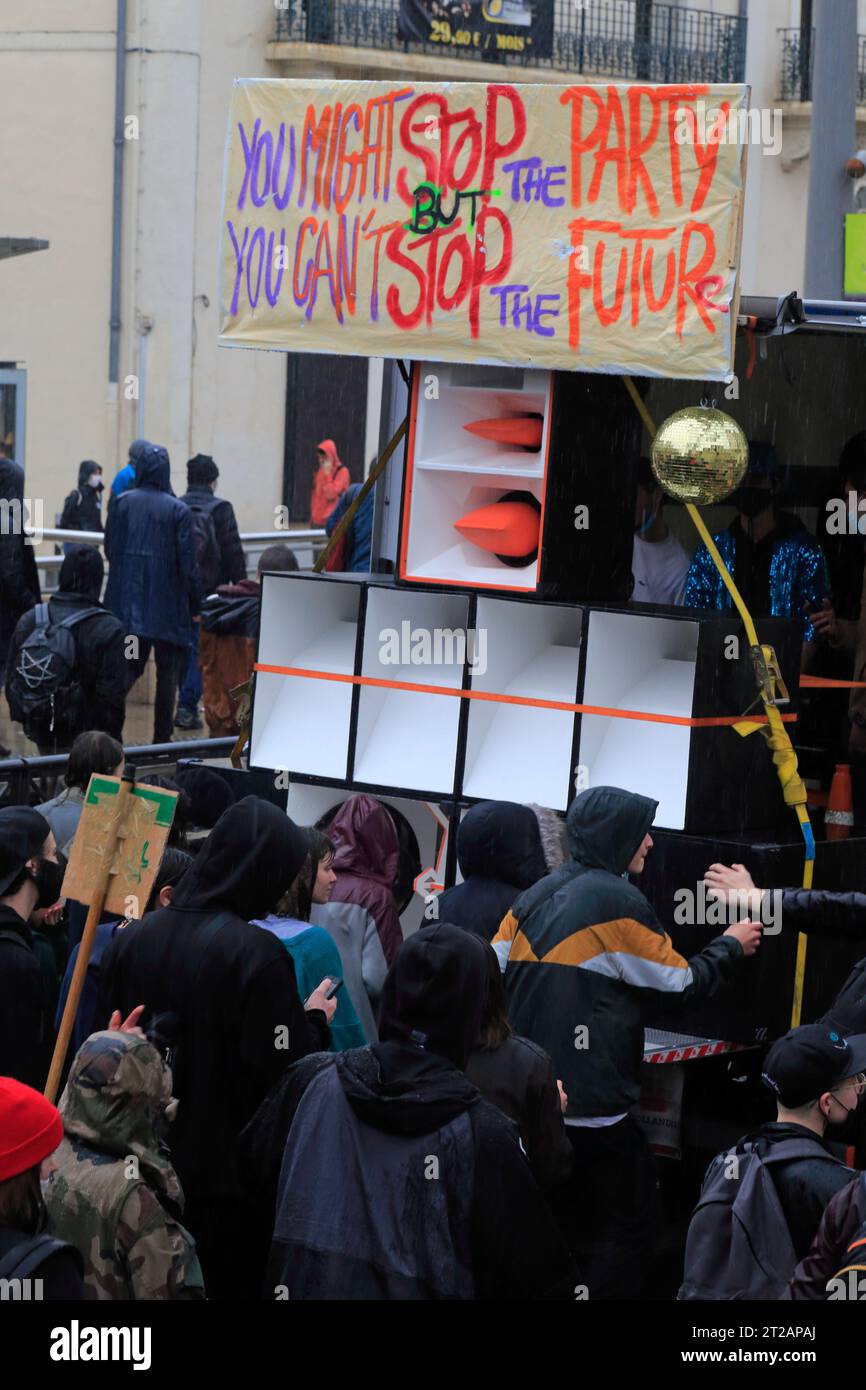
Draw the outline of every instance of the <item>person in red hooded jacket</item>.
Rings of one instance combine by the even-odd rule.
[[[333,938],[340,953],[346,989],[355,1008],[368,1042],[377,1042],[376,1014],[384,979],[403,938],[393,888],[398,871],[399,841],[394,822],[385,805],[368,794],[356,794],[347,798],[326,830],[337,849],[332,866],[338,876],[328,903],[313,908],[310,921],[325,928]]]
[[[317,445],[318,466],[313,483],[311,502],[311,524],[315,527],[323,527],[343,494],[349,486],[350,478],[348,469],[341,463],[334,441],[326,438]]]

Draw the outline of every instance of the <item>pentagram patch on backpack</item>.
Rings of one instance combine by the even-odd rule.
[[[72,630],[81,621],[102,611],[93,607],[79,610],[57,622],[52,622],[48,603],[41,603],[34,610],[34,627],[20,647],[14,667],[9,677],[7,695],[14,717],[20,719],[26,735],[35,741],[50,736],[58,737],[79,727],[83,714],[83,691],[76,673],[76,645]]]

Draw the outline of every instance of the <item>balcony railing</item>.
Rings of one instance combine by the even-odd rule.
[[[530,65],[559,71],[660,82],[743,82],[745,69],[746,18],[649,0],[547,0],[553,7],[553,30],[550,56],[540,57],[532,51],[496,53],[495,61],[509,65]],[[278,0],[276,40],[309,42],[400,52],[421,52],[442,59],[443,45],[405,41],[398,34],[399,0]],[[448,46],[447,57],[478,57],[477,50]]]
[[[781,54],[779,99],[784,100],[808,102],[812,99],[811,95],[815,34],[814,29],[786,28],[779,30]],[[866,35],[858,35],[857,62],[857,104],[866,104]]]

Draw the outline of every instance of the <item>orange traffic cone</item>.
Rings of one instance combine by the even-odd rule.
[[[535,451],[540,448],[543,431],[543,418],[537,415],[499,417],[475,421],[463,426],[465,430],[493,442],[520,446]]]
[[[462,537],[482,549],[498,556],[508,558],[527,557],[526,563],[538,549],[540,514],[531,504],[523,501],[507,500],[481,507],[460,518],[454,525]]]
[[[834,840],[846,838],[851,834],[853,827],[853,809],[851,775],[850,765],[837,765],[832,781],[825,816],[825,835],[827,840]]]

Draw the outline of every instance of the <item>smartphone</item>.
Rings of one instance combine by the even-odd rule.
[[[338,977],[332,981],[331,987],[327,992],[325,998],[329,1000],[333,999],[344,984],[344,978]]]

